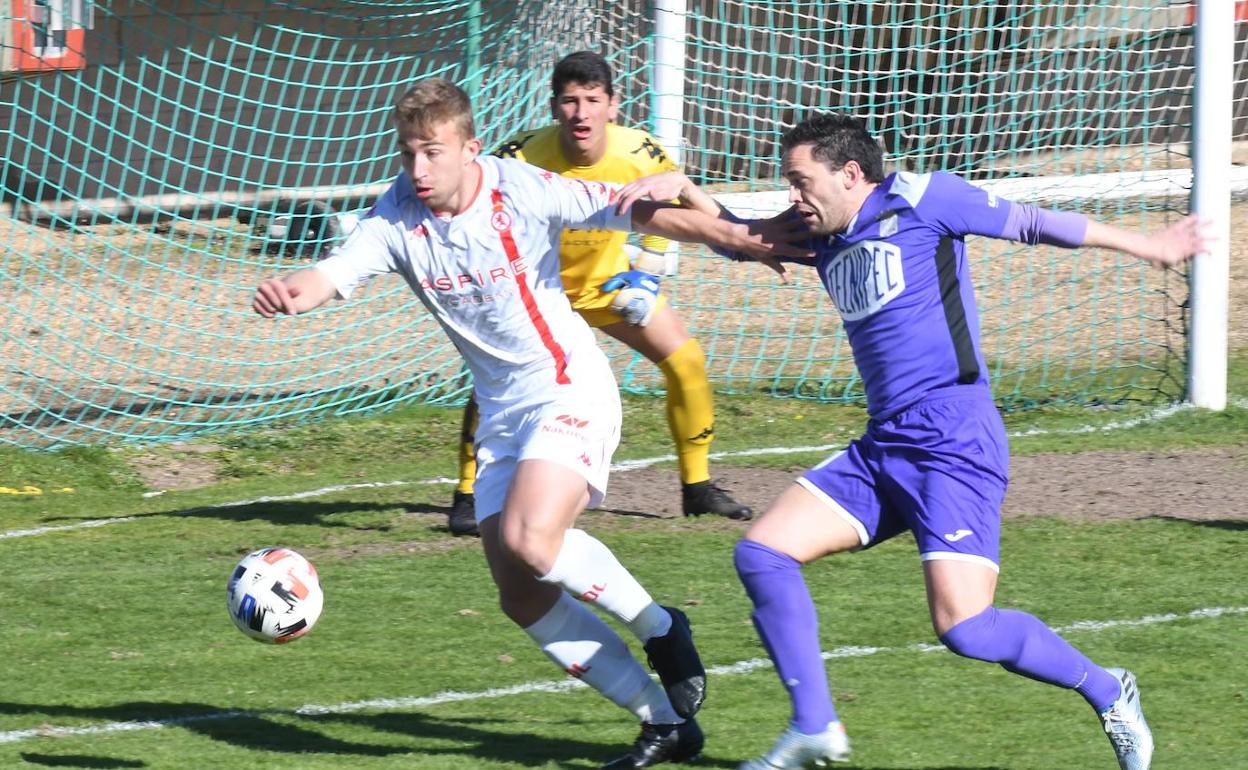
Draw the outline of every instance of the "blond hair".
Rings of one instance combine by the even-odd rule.
[[[464,140],[475,138],[475,129],[470,98],[463,90],[450,81],[437,77],[420,80],[395,102],[393,118],[396,129],[402,134],[413,134],[419,136],[430,136],[437,126],[446,122],[452,122]]]

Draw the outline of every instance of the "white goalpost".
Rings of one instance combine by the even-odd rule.
[[[1235,20],[1235,3],[1220,0],[1200,0],[1197,9],[1195,56],[1196,62],[1192,137],[1193,157],[1192,212],[1207,220],[1214,244],[1210,252],[1196,258],[1191,273],[1191,323],[1189,333],[1188,391],[1190,400],[1197,406],[1218,410],[1226,408],[1227,387],[1229,276],[1232,118]]]

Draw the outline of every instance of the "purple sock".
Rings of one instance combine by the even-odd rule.
[[[825,731],[829,723],[837,720],[828,685],[826,672],[820,649],[816,611],[796,560],[764,545],[743,539],[735,546],[734,557],[736,569],[754,606],[753,621],[783,684],[789,692],[793,707],[792,726],[801,733],[816,734]]]
[[[960,622],[939,638],[952,651],[962,656],[1001,664],[1003,668],[1035,680],[1078,691],[1099,712],[1109,707],[1120,695],[1120,684],[1116,678],[1095,664],[1036,617],[1024,612],[1012,610],[998,610],[991,606],[979,614]]]

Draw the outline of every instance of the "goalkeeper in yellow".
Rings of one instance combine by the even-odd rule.
[[[709,479],[709,447],[714,436],[712,393],[706,374],[704,351],[658,289],[658,275],[664,273],[668,240],[647,236],[631,264],[625,249],[626,232],[565,230],[560,243],[561,277],[571,305],[592,326],[631,347],[659,366],[665,379],[667,419],[676,446],[682,484],[682,510],[685,516],[713,514],[741,520],[752,518],[750,508],[735,501]],[[568,178],[625,183],[647,175],[677,169],[658,142],[645,131],[614,125],[618,107],[609,64],[596,53],[581,50],[558,61],[552,77],[552,111],[556,124],[516,134],[494,151],[496,156],[519,159]],[[476,534],[472,492],[476,469],[473,444],[478,412],[473,400],[465,410],[460,449],[460,477],[448,519],[453,534]]]

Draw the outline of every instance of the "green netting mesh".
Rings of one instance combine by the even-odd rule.
[[[370,411],[409,401],[459,402],[470,388],[454,351],[399,280],[375,282],[355,298],[301,318],[266,321],[250,313],[249,298],[259,279],[306,264],[317,247],[334,240],[321,206],[347,214],[363,211],[398,171],[387,119],[391,101],[417,77],[438,74],[457,80],[473,94],[487,147],[518,128],[546,122],[549,72],[557,57],[582,47],[604,51],[618,68],[625,123],[651,126],[652,3],[594,1],[93,3],[48,1],[40,20],[0,14],[5,69],[0,85],[0,280],[5,288],[0,329],[0,441],[42,447],[120,439],[167,439],[285,419]],[[1160,0],[1013,3],[1009,2],[689,2],[683,154],[688,172],[720,193],[776,190],[779,134],[808,108],[848,108],[868,118],[898,169],[953,169],[980,180],[1033,179],[1026,192],[1036,200],[1073,187],[1068,177],[1098,180],[1087,193],[1052,203],[1132,226],[1156,226],[1185,205],[1192,42],[1185,9]],[[1003,247],[980,240],[974,246],[986,345],[998,393],[1007,404],[1178,397],[1182,389],[1184,280],[1103,256]],[[731,265],[688,247],[666,289],[707,351],[716,387],[841,401],[862,395],[834,312],[812,275],[784,288],[758,267]],[[624,349],[610,347],[624,386],[644,390],[662,385],[655,367]],[[1137,192],[1139,172],[1164,175],[1161,195]],[[82,54],[84,69],[49,69],[73,61],[66,53]],[[302,241],[278,233],[310,223]],[[766,209],[766,194],[739,200]]]

